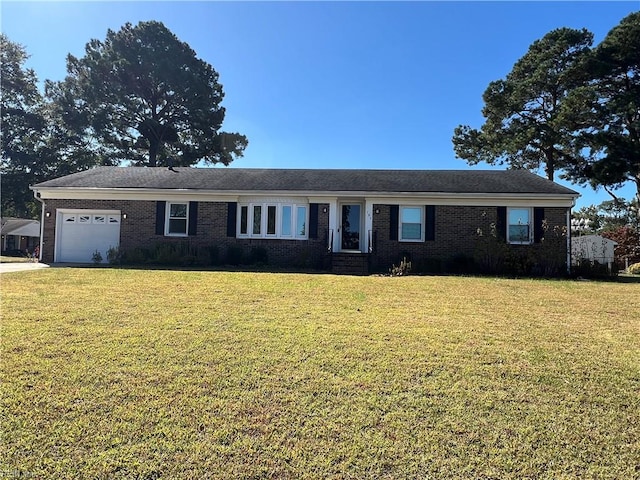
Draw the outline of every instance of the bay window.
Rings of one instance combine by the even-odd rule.
[[[271,201],[263,203],[257,203],[239,204],[240,214],[238,218],[238,237],[257,238],[277,238],[304,239],[308,238],[307,224],[308,220],[308,205],[276,203]]]

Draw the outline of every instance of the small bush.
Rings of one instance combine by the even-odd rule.
[[[208,260],[207,264],[211,266],[215,266],[220,264],[220,255],[218,246],[213,245],[206,247],[201,249],[201,253],[202,257]]]
[[[411,270],[411,262],[407,261],[407,257],[403,257],[403,258],[398,266],[394,265],[390,268],[389,272],[391,276],[405,276],[410,274]]]
[[[140,265],[146,263],[149,257],[148,251],[146,249],[138,248],[133,249],[122,252],[121,257],[121,263],[129,265]]]
[[[97,250],[93,252],[92,259],[92,260],[94,264],[98,264],[102,263],[103,258],[101,253]]]
[[[442,259],[438,258],[423,258],[412,261],[412,272],[420,274],[439,274],[444,272],[444,263]]]
[[[296,255],[293,261],[293,265],[297,268],[310,268],[313,262],[313,257],[312,252],[310,248],[302,248]]]
[[[243,251],[241,246],[232,245],[228,247],[226,254],[226,264],[230,265],[237,266],[241,264],[243,259]]]
[[[266,248],[262,247],[253,247],[250,253],[249,258],[249,264],[254,265],[268,265],[268,253]]]
[[[640,275],[640,263],[636,263],[631,265],[630,265],[627,270],[628,273],[636,275]]]
[[[617,266],[610,271],[608,266],[597,261],[592,261],[588,259],[581,259],[580,263],[572,268],[573,275],[586,278],[598,278],[609,277],[617,275]]]
[[[121,254],[118,247],[111,247],[106,251],[107,262],[112,265],[121,263]]]
[[[458,253],[450,257],[445,263],[444,269],[447,273],[458,274],[469,274],[474,273],[476,269],[475,265],[475,261],[473,257],[466,255],[462,253]]]

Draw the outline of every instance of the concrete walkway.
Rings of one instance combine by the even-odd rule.
[[[35,270],[43,268],[49,268],[48,264],[41,263],[25,262],[18,262],[14,263],[10,262],[8,263],[0,263],[0,273],[27,271]]]

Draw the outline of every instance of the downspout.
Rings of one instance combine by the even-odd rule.
[[[567,236],[566,234],[567,242],[567,257],[566,261],[567,265],[567,275],[571,275],[571,261],[572,257],[571,244],[571,211],[575,204],[575,199],[573,199],[571,207],[567,211],[566,216],[566,220]]]
[[[44,226],[45,216],[45,202],[40,198],[40,194],[33,189],[34,194],[34,198],[41,203],[41,210],[40,231],[39,254],[38,261],[40,262],[42,260],[43,250]]]

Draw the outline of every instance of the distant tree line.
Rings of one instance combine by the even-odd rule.
[[[217,73],[212,66],[197,57],[189,45],[181,41],[160,22],[149,21],[134,26],[127,22],[118,32],[108,30],[105,41],[93,40],[86,44],[84,57],[78,58],[68,55],[66,60],[67,76],[63,81],[45,81],[43,94],[39,91],[37,74],[24,66],[28,56],[25,48],[0,33],[1,91],[1,207],[3,216],[38,217],[39,209],[28,187],[33,184],[100,165],[185,166],[220,163],[227,165],[242,154],[248,143],[244,135],[220,131],[226,112],[221,105],[224,95]]]

